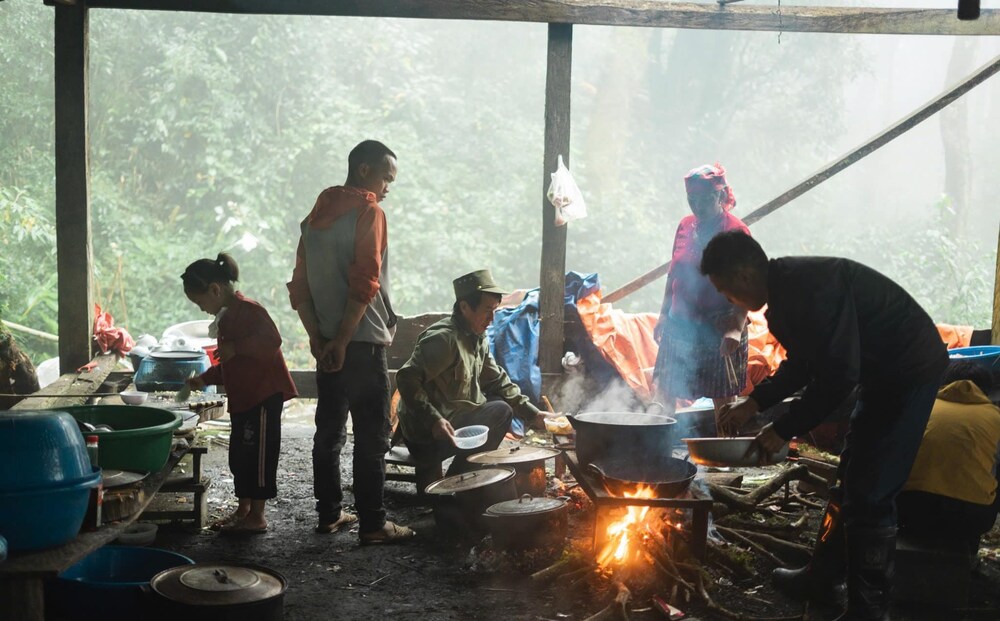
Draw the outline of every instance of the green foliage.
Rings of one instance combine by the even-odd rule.
[[[179,275],[189,262],[229,250],[241,264],[242,290],[268,308],[282,333],[291,366],[307,366],[309,349],[284,287],[291,273],[299,227],[320,191],[346,177],[346,154],[359,140],[376,137],[399,155],[399,175],[386,202],[395,306],[403,315],[449,308],[453,276],[486,266],[511,289],[537,286],[541,245],[546,27],[539,24],[217,15],[105,10],[91,12],[91,203],[96,300],[136,336],[201,316],[181,291]],[[771,196],[795,166],[816,167],[847,123],[842,107],[843,89],[869,63],[851,37],[786,36],[779,46],[774,34],[579,27],[574,34],[572,170],[588,199],[590,218],[570,224],[567,269],[599,272],[607,290],[666,260],[677,221],[687,213],[681,178],[694,165],[719,160],[729,168],[741,210]],[[53,162],[52,8],[35,2],[0,1],[0,184],[0,313],[37,329],[57,332]],[[818,219],[790,222],[777,215],[754,230],[784,240],[812,240],[793,252],[863,253],[868,242],[881,239],[872,265],[893,270],[938,319],[983,323],[983,271],[991,254],[948,240],[947,225],[831,237],[831,223]],[[651,286],[621,304],[630,311],[658,308],[662,286]],[[29,340],[24,345],[35,357],[53,355],[53,345]],[[810,194],[815,205],[833,204],[822,188]]]

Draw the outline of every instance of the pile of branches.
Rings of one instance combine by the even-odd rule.
[[[696,605],[719,617],[736,621],[795,621],[803,619],[807,612],[792,616],[754,616],[728,609],[712,597],[708,587],[715,584],[709,569],[740,579],[753,576],[752,563],[747,562],[747,553],[761,556],[778,567],[799,567],[808,561],[812,548],[798,541],[808,518],[808,511],[821,509],[824,504],[802,494],[791,492],[787,484],[796,480],[825,485],[825,481],[810,472],[806,465],[797,465],[782,470],[773,478],[751,491],[738,487],[741,477],[733,477],[728,481],[708,484],[714,503],[713,510],[718,536],[708,538],[704,564],[691,556],[689,542],[666,522],[653,527],[648,519],[632,539],[641,545],[640,555],[643,562],[611,571],[601,568],[589,554],[581,552],[569,554],[553,565],[533,574],[531,579],[538,584],[555,583],[571,587],[589,580],[591,586],[602,587],[611,601],[585,621],[627,621],[634,606],[650,606],[659,610],[668,618],[679,609]],[[762,513],[771,515],[769,519],[744,519],[749,516]]]

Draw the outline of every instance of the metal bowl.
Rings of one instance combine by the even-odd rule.
[[[788,453],[788,445],[783,446],[781,450],[776,453],[768,455],[761,459],[760,446],[755,442],[753,437],[738,437],[736,438],[684,438],[692,462],[702,465],[721,467],[751,467],[765,465],[774,465],[785,460]]]

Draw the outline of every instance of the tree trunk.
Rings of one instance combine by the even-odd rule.
[[[0,393],[26,395],[39,391],[39,385],[34,365],[25,353],[21,351],[10,332],[0,331]],[[0,410],[7,410],[22,399],[18,397],[0,396]]]
[[[951,229],[952,239],[962,236],[970,207],[971,182],[970,175],[970,140],[968,102],[964,97],[953,103],[942,111],[940,124],[944,150],[945,184],[945,193],[949,197],[954,214]],[[947,88],[962,79],[972,64],[974,51],[976,43],[965,36],[955,38],[945,80]]]

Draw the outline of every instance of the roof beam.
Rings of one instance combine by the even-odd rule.
[[[966,35],[1000,35],[1000,9],[984,9],[977,21],[959,21],[954,9],[775,6],[705,3],[678,3],[653,0],[272,0],[87,0],[86,5],[93,9],[129,9],[242,14],[269,14],[479,20],[698,29],[867,34]]]

